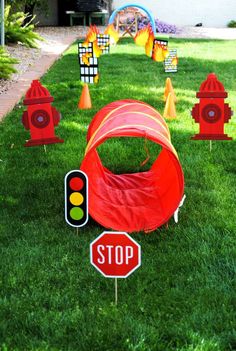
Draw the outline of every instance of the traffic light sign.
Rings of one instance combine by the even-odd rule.
[[[66,222],[70,225],[74,227],[82,227],[87,223],[88,219],[88,180],[87,175],[83,172],[79,170],[73,170],[66,174],[65,179],[65,216]]]

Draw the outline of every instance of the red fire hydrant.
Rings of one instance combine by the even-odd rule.
[[[200,90],[196,95],[200,100],[200,103],[195,105],[192,110],[192,117],[194,118],[195,122],[200,124],[200,133],[192,137],[192,139],[199,140],[231,140],[233,139],[224,133],[224,124],[229,122],[230,119],[233,114],[229,105],[225,103],[225,99],[228,97],[228,93],[225,90],[223,84],[219,81],[214,73],[210,73],[207,78],[201,85]]]
[[[23,103],[27,106],[27,111],[24,112],[22,118],[22,122],[26,130],[30,130],[31,139],[24,145],[28,147],[30,146],[34,146],[57,143],[62,143],[65,141],[55,136],[54,127],[58,125],[60,120],[60,113],[51,104],[54,100],[47,89],[41,85],[41,84],[38,80],[34,80],[31,84],[30,88],[27,92]]]

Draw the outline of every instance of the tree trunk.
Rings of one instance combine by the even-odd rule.
[[[36,4],[35,2],[31,4],[25,4],[25,6],[24,13],[29,15],[28,16],[26,19],[25,18],[24,25],[25,25],[29,23],[32,19],[34,10]]]
[[[113,10],[113,0],[108,0],[108,8],[109,16],[112,14]]]

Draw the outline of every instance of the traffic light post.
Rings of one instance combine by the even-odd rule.
[[[4,46],[5,44],[5,35],[4,20],[4,14],[5,4],[5,0],[1,0],[1,17],[0,21],[1,27],[1,46]]]
[[[88,180],[87,175],[83,172],[79,170],[73,170],[66,174],[65,179],[65,219],[67,223],[71,226],[77,228],[82,227],[87,224],[88,218]]]

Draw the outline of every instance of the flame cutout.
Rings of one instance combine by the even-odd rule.
[[[104,45],[104,49],[110,46],[110,41],[109,41]]]
[[[112,44],[116,44],[119,40],[119,34],[115,29],[113,24],[109,24],[111,25],[108,25],[104,32],[104,34],[110,35],[111,43]]]
[[[99,81],[99,74],[97,74],[94,78],[94,83],[98,83]]]
[[[82,44],[88,45],[89,42],[94,42],[97,38],[97,34],[99,34],[99,30],[98,29],[95,25],[91,25],[88,32],[84,43]]]
[[[149,35],[149,37],[145,47],[145,51],[147,56],[150,57],[152,56],[153,43],[155,38],[153,31],[151,31]]]
[[[102,55],[102,50],[98,45],[97,40],[93,42],[93,52],[94,56],[98,58],[99,57]]]
[[[150,26],[148,26],[144,28],[140,30],[139,30],[134,38],[134,40],[136,44],[136,45],[143,46],[143,48],[146,44],[149,38],[150,34]]]
[[[86,42],[86,41],[82,43],[82,45],[84,48],[88,48],[88,46],[89,42]]]
[[[177,66],[178,64],[178,57],[177,56],[173,58],[171,63],[173,66]]]
[[[91,53],[87,53],[83,55],[82,56],[82,61],[85,65],[90,66],[89,58],[93,56],[92,55]]]
[[[167,47],[165,46],[163,46],[162,48],[163,50],[163,54],[165,60],[169,55],[169,51]]]
[[[169,54],[169,53],[168,49],[164,46],[156,42],[154,45],[152,55],[152,59],[157,62],[163,62],[165,59]]]

